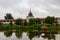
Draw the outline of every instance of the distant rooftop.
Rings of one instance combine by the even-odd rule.
[[[29,16],[33,16],[32,12],[30,11],[28,15]]]

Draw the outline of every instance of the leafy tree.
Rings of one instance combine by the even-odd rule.
[[[36,20],[36,24],[41,24],[41,21],[38,17]]]
[[[25,26],[28,25],[27,21],[25,20],[24,24]]]
[[[13,24],[11,20],[10,23],[11,27]]]
[[[3,17],[7,20],[9,20],[11,26],[12,24],[12,23],[11,19],[14,19],[10,13],[7,13],[6,16]]]
[[[29,25],[32,25],[36,23],[35,20],[36,19],[29,19]]]
[[[3,17],[7,20],[8,19],[13,19],[12,15],[9,13],[7,13],[6,16]]]
[[[16,19],[15,24],[18,25],[22,25],[22,19]]]
[[[29,19],[29,24],[31,25],[36,24],[40,24],[41,22],[39,18],[34,19],[33,17],[33,19]]]
[[[45,19],[45,23],[52,24],[54,23],[54,15],[53,17],[49,16],[48,15]]]

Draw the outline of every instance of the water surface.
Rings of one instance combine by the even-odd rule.
[[[3,30],[5,31],[1,31],[0,34],[0,40],[60,40],[60,36],[59,32],[42,32],[38,31],[40,32],[34,31],[29,31],[25,32],[18,30],[14,31],[10,30]],[[45,35],[42,35],[43,34]]]

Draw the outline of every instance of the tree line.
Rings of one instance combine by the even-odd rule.
[[[32,18],[34,19],[29,19],[29,23],[26,22],[26,20],[24,24],[26,25],[26,24],[30,25],[37,24],[41,24],[41,19],[39,18]],[[42,22],[44,23],[51,24],[53,24],[55,19],[54,20],[54,16],[50,17],[52,16],[48,16],[44,19],[46,20]],[[9,13],[7,13],[5,17],[4,15],[5,20],[9,20],[14,19],[12,15]],[[15,20],[15,24],[18,25],[22,25],[23,20],[20,18],[19,18]],[[11,26],[12,25],[12,21],[10,21]]]

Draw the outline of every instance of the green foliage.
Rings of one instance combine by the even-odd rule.
[[[22,25],[22,19],[16,19],[15,24],[18,25]]]
[[[29,24],[31,25],[35,24],[35,19],[29,19]]]
[[[4,24],[3,27],[6,28],[11,28],[13,27],[9,25],[11,24]]]
[[[45,20],[45,23],[52,24],[54,23],[54,17],[47,16]]]
[[[47,30],[53,30],[51,31],[56,30],[57,30],[57,27],[51,26],[50,28],[49,26]]]
[[[38,17],[36,20],[36,24],[41,24],[41,21]]]
[[[13,24],[11,20],[10,23],[11,27]]]
[[[31,25],[36,24],[40,24],[41,22],[39,18],[36,19],[32,18],[34,19],[29,19],[29,24]]]
[[[12,15],[9,13],[8,12],[4,18],[7,19],[13,19]]]
[[[1,28],[0,26],[0,30],[4,29],[3,30],[5,29],[10,30],[8,29],[16,30],[20,30],[25,32],[28,31],[32,31],[36,30],[41,31],[42,29],[40,28],[44,25],[39,24],[35,25],[37,24],[29,26],[22,26],[14,24],[12,27],[10,24],[4,24]],[[49,31],[56,30],[60,30],[60,25],[58,26],[57,27],[51,24],[43,24],[47,26],[48,26],[46,30]]]

